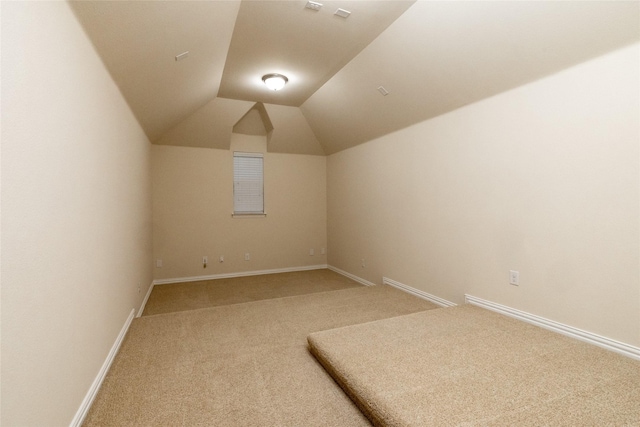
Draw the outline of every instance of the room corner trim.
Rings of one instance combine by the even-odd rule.
[[[640,348],[605,337],[545,318],[522,311],[466,294],[464,302],[474,305],[506,315],[531,324],[574,338],[603,348],[635,359],[640,360]]]
[[[293,272],[315,270],[328,268],[327,264],[317,265],[285,268],[242,272],[217,274],[204,276],[196,276],[175,278],[163,279],[157,279],[153,281],[153,285],[173,284],[174,283],[190,282],[210,280],[230,278],[243,277],[259,275]]]
[[[152,291],[154,286],[154,285],[153,281],[150,285],[146,295],[137,313],[136,317],[141,317],[142,314],[145,308]]]
[[[84,421],[95,398],[118,351],[135,316],[135,309],[132,309],[125,323],[115,341],[105,361],[99,371],[91,386],[82,402],[80,407],[71,422],[70,427],[80,427]]]
[[[375,286],[376,284],[371,282],[352,274],[340,269],[330,265],[327,268],[333,271],[351,279],[357,282],[366,286]]]
[[[416,296],[429,301],[433,303],[442,307],[452,307],[458,305],[452,302],[428,293],[385,277],[383,277],[383,283],[391,286]]]

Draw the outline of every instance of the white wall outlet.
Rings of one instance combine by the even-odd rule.
[[[206,268],[208,263],[208,258],[207,256],[203,256],[202,260],[203,266],[203,268]]]
[[[245,261],[249,261],[250,259],[250,253],[245,253],[244,257]]]
[[[324,255],[325,253],[325,248],[321,248],[320,250],[320,254]]]
[[[224,257],[222,254],[219,258],[219,262],[222,263],[224,262]]]
[[[139,294],[141,291],[141,286],[140,282],[138,282],[138,285],[137,290]]]
[[[509,283],[512,285],[518,286],[519,284],[519,271],[511,270],[509,272]]]
[[[361,267],[364,268],[365,268],[365,259],[363,259],[365,258],[361,259]]]
[[[156,262],[156,268],[161,268],[163,265],[163,261],[161,259],[157,259]]]
[[[315,254],[315,252],[313,248],[312,247],[309,251],[309,255],[312,256],[316,255]]]

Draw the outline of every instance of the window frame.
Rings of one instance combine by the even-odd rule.
[[[266,217],[264,190],[264,154],[255,152],[239,152],[233,152],[233,210],[232,217],[244,218]],[[259,159],[259,167],[252,166],[251,161],[243,162],[236,159]],[[251,181],[257,181],[259,185],[257,194],[252,194]],[[261,209],[252,209],[251,206],[260,204]],[[239,194],[242,189],[242,183],[245,183],[244,194]],[[242,196],[250,200],[241,200]],[[254,176],[260,179],[251,179]]]

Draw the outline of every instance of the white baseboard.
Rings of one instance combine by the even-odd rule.
[[[345,271],[329,265],[327,268],[333,271],[351,279],[366,286],[375,286],[376,284],[368,281],[364,279],[352,274]]]
[[[154,283],[152,282],[149,287],[148,291],[140,307],[136,316],[137,317],[141,317],[152,291],[154,286]]]
[[[586,342],[635,359],[640,360],[640,348],[605,337],[548,319],[476,297],[467,294],[464,299],[468,303],[512,317],[517,319],[585,342]]]
[[[326,264],[320,265],[294,267],[264,270],[217,274],[204,276],[197,276],[163,279],[157,279],[153,281],[153,285],[158,285],[188,282],[202,281],[220,279],[252,276],[259,275],[282,273],[323,269],[329,268]]]
[[[383,277],[383,283],[394,287],[421,298],[429,301],[437,305],[444,307],[449,307],[456,306],[457,304],[425,292],[421,290],[412,287],[393,280],[385,277]]]
[[[80,427],[82,424],[93,402],[120,347],[135,315],[135,309],[132,309],[127,319],[111,349],[107,357],[80,406],[76,414],[71,422],[70,427]]]

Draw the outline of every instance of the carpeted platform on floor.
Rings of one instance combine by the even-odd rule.
[[[640,362],[478,307],[466,305],[423,312],[311,334],[308,338],[310,350],[375,426],[640,426]]]
[[[186,311],[135,318],[85,421],[86,426],[367,426],[369,422],[308,351],[306,337],[313,332],[438,308],[433,304],[387,286],[365,287],[356,284],[353,288]]]
[[[327,269],[314,270],[212,280],[184,283],[155,285],[144,310],[143,316],[197,309],[276,298],[345,289],[363,286],[344,276]]]

